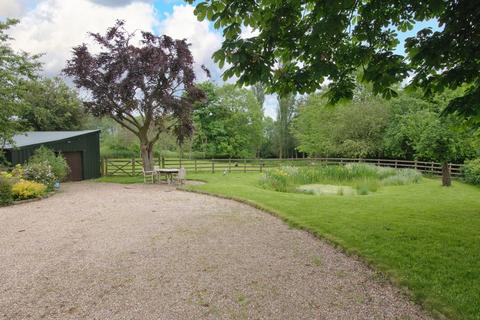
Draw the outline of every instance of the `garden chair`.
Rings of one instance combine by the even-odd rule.
[[[180,184],[184,184],[186,179],[186,169],[184,167],[180,167],[178,173],[176,177],[176,182]]]
[[[157,165],[155,165],[154,168],[155,175],[157,179],[157,182],[160,183],[161,179],[161,173],[160,171],[161,167]]]
[[[144,183],[147,183],[147,180],[151,180],[151,183],[155,183],[155,178],[156,172],[154,170],[150,171],[146,171],[142,166],[142,171],[144,178]]]

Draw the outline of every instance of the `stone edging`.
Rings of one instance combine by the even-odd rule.
[[[49,198],[50,197],[57,193],[59,191],[52,191],[48,193],[47,194],[37,198],[28,199],[24,200],[13,201],[13,203],[6,205],[0,206],[0,208],[2,207],[6,207],[11,206],[24,204],[32,202],[34,202]]]

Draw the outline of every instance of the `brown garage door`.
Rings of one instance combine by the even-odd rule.
[[[82,152],[65,152],[61,154],[65,157],[65,158],[67,162],[70,169],[70,172],[67,178],[68,181],[78,181],[83,180],[83,169],[82,156]]]

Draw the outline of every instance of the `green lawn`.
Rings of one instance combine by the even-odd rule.
[[[390,276],[397,285],[408,287],[415,300],[434,312],[439,312],[455,319],[480,319],[480,188],[457,182],[450,188],[441,187],[438,180],[424,179],[423,183],[404,186],[384,187],[377,192],[364,196],[345,196],[331,195],[319,196],[279,192],[263,189],[258,185],[259,174],[238,173],[224,176],[220,174],[193,174],[189,178],[204,180],[208,184],[188,187],[188,189],[220,195],[246,201],[276,214],[292,225],[306,229],[341,246],[348,252],[356,254]]]

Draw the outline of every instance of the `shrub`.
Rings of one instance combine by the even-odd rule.
[[[43,146],[39,147],[41,148],[36,149],[34,155],[28,160],[29,164],[47,163],[51,168],[51,170],[55,177],[57,181],[62,181],[68,174],[70,170],[66,161],[62,155],[57,155],[51,150]]]
[[[20,181],[14,184],[11,188],[12,195],[15,200],[22,200],[36,198],[43,196],[46,193],[47,189],[46,185],[37,182],[25,180],[21,179]]]
[[[480,185],[480,158],[479,157],[478,159],[467,161],[463,169],[464,177],[465,181],[472,184]]]
[[[23,165],[18,164],[12,169],[11,173],[12,177],[20,179],[21,178],[24,176],[24,170],[22,166]]]
[[[0,206],[3,205],[7,205],[12,203],[13,201],[12,186],[10,179],[4,176],[5,175],[0,175]]]
[[[29,162],[24,168],[24,178],[28,180],[34,181],[42,184],[46,186],[50,189],[53,189],[54,184],[57,180],[57,178],[54,174],[50,165],[46,160],[42,162]]]
[[[288,175],[286,171],[281,168],[277,168],[279,169],[272,169],[265,172],[261,179],[260,184],[267,188],[270,188],[276,191],[285,192],[287,192],[288,184]]]
[[[13,177],[14,176],[10,173],[5,171],[0,171],[0,178],[5,178],[3,179],[11,180]]]

